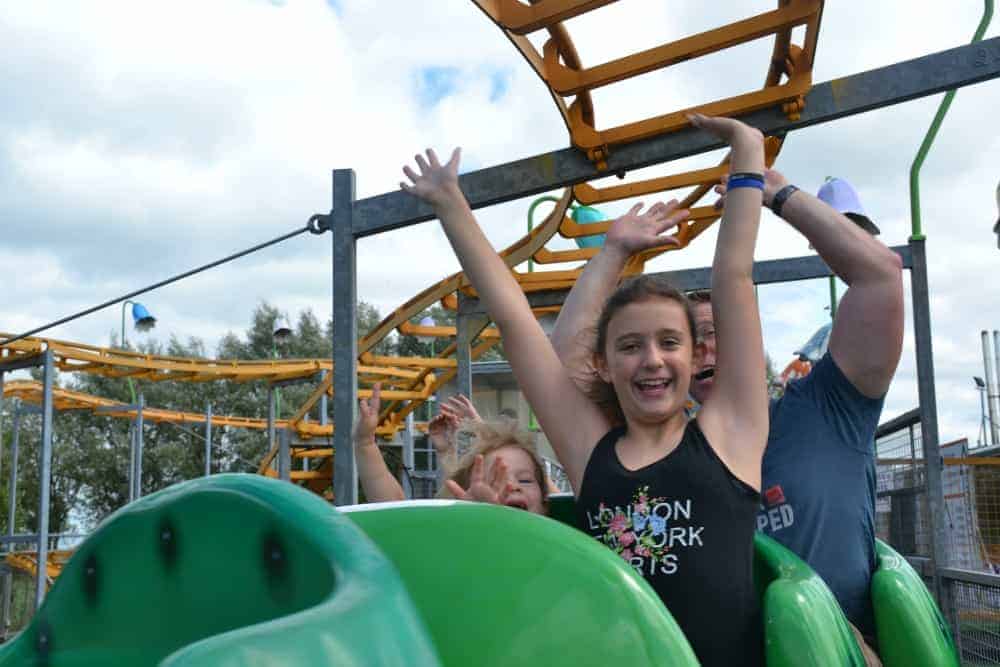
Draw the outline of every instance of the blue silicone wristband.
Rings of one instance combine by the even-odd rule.
[[[763,191],[764,187],[763,181],[748,177],[737,177],[735,178],[730,178],[727,182],[727,189],[730,190],[737,188],[755,188]]]

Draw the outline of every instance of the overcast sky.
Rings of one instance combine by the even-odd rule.
[[[312,213],[329,211],[331,168],[355,168],[359,198],[396,189],[402,165],[420,148],[463,146],[465,171],[566,147],[568,134],[546,90],[506,39],[471,2],[342,0],[117,2],[37,2],[3,2],[0,12],[0,255],[6,289],[0,312],[0,331],[19,332],[301,226]],[[983,374],[979,331],[1000,327],[1000,254],[993,233],[1000,147],[993,110],[1000,108],[1000,81],[961,90],[922,173],[923,213],[927,239],[941,440],[977,436],[980,403],[971,377]],[[212,346],[227,331],[243,332],[255,305],[264,299],[293,315],[307,307],[326,320],[331,305],[331,237],[306,235],[141,298],[159,319],[154,338],[199,336]],[[909,233],[908,169],[940,98],[934,97],[790,134],[776,166],[801,187],[815,192],[828,174],[850,179],[889,245],[904,244]],[[979,19],[982,2],[827,2],[814,72],[818,82],[967,43]],[[758,88],[766,71],[772,41],[766,39],[595,92],[598,127],[607,127]],[[718,4],[625,0],[568,23],[585,66],[772,9],[774,0]],[[459,268],[436,222],[360,241],[358,296],[387,313],[422,288]],[[760,289],[767,348],[779,368],[829,316],[826,280]],[[885,419],[917,406],[908,280],[908,323],[903,360],[886,402]],[[117,306],[46,332],[55,337],[103,346],[120,324]],[[524,233],[527,199],[478,213],[495,246],[504,247]],[[808,254],[805,240],[766,212],[756,258],[767,259]],[[668,253],[648,266],[653,271],[709,265],[716,237],[713,229],[682,252]],[[664,174],[714,162],[716,154],[649,170]],[[628,201],[605,206],[612,215],[628,209]]]

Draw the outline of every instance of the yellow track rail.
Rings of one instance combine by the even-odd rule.
[[[5,555],[5,562],[10,568],[24,573],[34,578],[37,572],[38,561],[36,552],[12,552]],[[48,552],[46,566],[46,579],[47,587],[51,586],[54,581],[59,575],[63,566],[71,556],[74,550],[57,550]]]

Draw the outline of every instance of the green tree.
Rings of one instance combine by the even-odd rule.
[[[400,335],[397,340],[396,353],[401,356],[415,356],[428,357],[435,356],[432,352],[439,354],[448,345],[454,342],[454,338],[437,338],[432,342],[422,342],[418,337],[411,335]],[[455,313],[440,306],[436,305],[409,319],[411,324],[418,325],[423,318],[428,317],[432,318],[437,326],[455,326]]]
[[[60,516],[75,512],[88,527],[127,502],[131,421],[82,412],[58,414],[55,432],[58,443],[66,442],[71,452],[57,454],[58,466],[53,462],[54,485],[67,509]],[[292,334],[285,343],[274,343],[273,332],[281,311],[263,301],[253,311],[250,325],[241,336],[230,331],[219,340],[214,355],[221,360],[329,358],[332,354],[331,321],[324,326],[310,309],[298,313]],[[268,386],[266,382],[215,381],[200,383],[136,380],[147,406],[202,414],[211,403],[213,414],[266,419],[268,410]],[[204,474],[204,425],[198,424],[147,423],[143,431],[142,487],[144,495],[178,482]],[[268,447],[265,431],[213,425],[212,472],[255,472]],[[127,380],[80,373],[65,377],[71,389],[131,404]],[[147,342],[139,347],[144,353],[207,359],[207,347],[201,339],[172,337],[165,346]],[[280,388],[281,406],[279,418],[288,418],[316,388],[314,382]],[[362,302],[359,306],[359,331],[364,332],[381,320],[378,310]],[[24,498],[37,498],[37,485],[23,487]],[[313,408],[311,418],[318,419],[318,408]]]
[[[773,360],[767,352],[765,355],[766,367],[766,378],[769,394],[773,398],[779,398],[784,392],[783,387],[777,382],[779,378],[774,366]]]

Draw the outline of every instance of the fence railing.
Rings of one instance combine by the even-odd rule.
[[[879,429],[876,446],[876,534],[910,560],[924,577],[931,591],[941,588],[942,611],[950,624],[963,665],[1000,665],[1000,459],[990,448],[970,448],[964,439],[940,445],[943,466],[942,481],[946,543],[946,562],[934,564],[931,541],[933,535],[931,503],[936,502],[927,492],[926,472],[918,411],[913,411]]]

